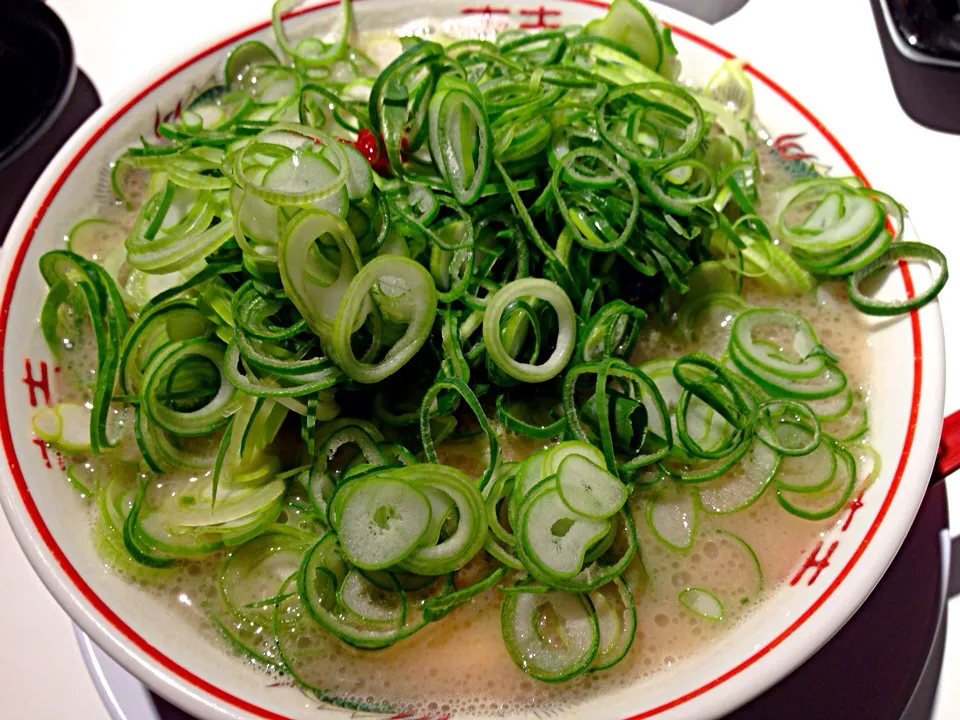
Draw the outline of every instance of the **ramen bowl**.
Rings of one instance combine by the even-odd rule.
[[[346,711],[319,703],[294,687],[229,658],[164,601],[106,569],[93,544],[81,500],[64,482],[63,457],[34,438],[29,419],[36,408],[56,402],[59,373],[37,323],[47,289],[36,265],[43,252],[63,247],[65,232],[108,192],[105,169],[123,149],[154,133],[156,124],[204,88],[219,84],[229,47],[244,39],[273,40],[268,22],[226,38],[218,39],[96,113],[60,152],[29,195],[7,238],[2,259],[3,288],[0,309],[0,441],[4,455],[0,499],[21,546],[46,586],[77,624],[100,646],[153,690],[199,718],[338,718]],[[822,534],[814,537],[778,591],[725,637],[651,677],[591,701],[563,708],[563,717],[589,719],[717,717],[748,701],[799,666],[845,624],[878,583],[906,535],[922,499],[936,456],[943,411],[944,353],[940,310],[933,303],[894,320],[869,321],[873,361],[870,374],[872,438],[882,457],[882,471],[873,485],[844,508]],[[553,0],[531,8],[495,8],[435,0],[354,0],[357,23],[365,29],[391,29],[428,16],[439,29],[488,33],[506,27],[552,27],[558,24],[582,24],[604,12],[605,4],[594,0]],[[801,102],[756,68],[746,66],[754,87],[756,107],[772,148],[787,171],[867,176],[842,145]],[[710,40],[711,29],[683,15],[655,7],[670,25],[683,65],[683,77],[702,84],[731,53]],[[926,281],[925,270],[903,269],[888,276],[879,294],[899,297]],[[328,24],[338,10],[334,2],[297,11],[289,20],[291,31]]]

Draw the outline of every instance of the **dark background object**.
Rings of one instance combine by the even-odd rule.
[[[955,0],[870,0],[887,65],[897,98],[907,115],[920,124],[935,130],[960,134],[960,4]]]
[[[887,9],[885,15],[893,24],[892,30],[897,33],[903,44],[911,49],[918,56],[926,56],[926,62],[949,61],[960,62],[960,4],[955,0],[882,0]]]
[[[72,91],[60,112],[52,117],[42,137],[32,138],[29,152],[22,153],[17,160],[0,167],[0,244],[4,240],[17,212],[36,180],[49,163],[74,132],[100,105],[100,99],[90,79],[81,70],[77,75]],[[0,71],[0,88],[7,81],[4,73]]]
[[[710,24],[714,24],[732,15],[744,7],[749,0],[657,0],[663,4],[679,10]]]
[[[0,243],[2,243],[17,211],[39,175],[74,131],[100,104],[97,93],[89,79],[77,70],[69,34],[57,15],[43,3],[32,0],[0,0],[0,91],[4,100],[0,112]]]
[[[0,76],[2,80],[3,110],[0,114],[0,169],[29,149],[35,139],[50,127],[63,108],[71,92],[76,76],[73,50],[68,32],[58,16],[41,2],[0,0]]]

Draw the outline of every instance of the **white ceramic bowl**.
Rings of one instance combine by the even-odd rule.
[[[55,453],[45,456],[31,434],[29,419],[35,406],[49,402],[57,373],[36,323],[46,289],[36,266],[41,253],[62,246],[65,230],[90,209],[105,165],[141,134],[150,135],[156,117],[171,112],[190,90],[216,81],[229,46],[246,37],[273,41],[267,22],[210,45],[167,72],[136,87],[121,101],[96,113],[60,152],[29,196],[6,241],[2,261],[3,290],[0,317],[1,376],[0,381],[0,441],[4,455],[0,500],[22,547],[45,584],[80,627],[129,670],[162,695],[200,718],[340,718],[344,710],[319,709],[294,688],[269,687],[264,677],[224,657],[221,651],[199,638],[172,611],[104,569],[92,545],[77,497],[64,483]],[[772,601],[765,603],[741,628],[704,652],[628,690],[613,693],[592,704],[570,709],[564,716],[582,719],[716,717],[747,701],[790,672],[826,642],[858,608],[881,577],[905,537],[924,493],[935,458],[943,411],[944,362],[941,318],[937,304],[908,316],[877,324],[870,340],[874,348],[872,427],[874,440],[884,459],[880,479],[822,540],[809,548],[808,559]],[[356,17],[363,28],[389,28],[425,15],[491,29],[518,24],[582,23],[601,13],[604,3],[593,0],[551,0],[530,9],[508,8],[508,13],[483,14],[477,2],[430,0],[356,0]],[[759,71],[750,68],[759,115],[786,160],[807,153],[832,174],[864,176],[841,144],[803,105]],[[709,41],[710,27],[663,9],[660,15],[673,22],[685,76],[703,82],[729,53]],[[330,16],[332,2],[297,14],[294,25],[321,24]],[[907,273],[891,275],[885,291],[902,293],[911,280]]]

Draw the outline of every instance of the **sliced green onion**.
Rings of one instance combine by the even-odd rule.
[[[856,270],[847,280],[847,290],[851,303],[862,312],[872,315],[887,316],[902,314],[921,307],[935,299],[947,282],[948,274],[946,257],[934,247],[923,243],[901,241],[890,246],[876,259]],[[934,266],[933,280],[929,286],[914,297],[903,301],[886,301],[869,297],[862,292],[861,285],[866,279],[898,262],[921,261]]]
[[[682,605],[696,615],[712,621],[721,621],[724,617],[724,607],[718,598],[711,592],[702,588],[687,588],[680,592],[679,599]]]
[[[543,279],[526,278],[509,283],[501,288],[488,302],[483,321],[483,336],[486,350],[500,369],[515,379],[530,383],[538,383],[551,379],[563,371],[573,354],[576,335],[576,314],[568,296],[554,283]],[[508,306],[520,298],[535,298],[550,304],[556,312],[558,331],[555,349],[546,361],[538,365],[518,362],[506,351],[501,336],[501,319]]]
[[[507,595],[502,607],[502,624],[505,644],[514,662],[532,676],[545,682],[558,682],[575,676],[587,669],[596,655],[600,636],[595,613],[584,597],[576,594],[559,592],[541,593],[521,591]],[[555,624],[544,631],[540,625],[548,608]],[[553,641],[543,636],[545,632],[557,639]]]
[[[409,259],[395,256],[383,256],[375,259],[365,266],[348,285],[337,311],[333,331],[333,345],[336,361],[347,375],[359,382],[368,383],[378,382],[396,372],[414,357],[425,342],[433,324],[437,305],[436,289],[432,278],[423,266]],[[406,330],[379,362],[371,363],[357,358],[352,348],[351,337],[355,329],[363,322],[370,311],[371,302],[392,321],[407,323]]]

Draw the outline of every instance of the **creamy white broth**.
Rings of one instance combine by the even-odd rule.
[[[491,589],[450,615],[389,648],[372,652],[352,649],[316,627],[305,634],[298,646],[310,649],[312,660],[298,668],[302,680],[324,689],[328,696],[352,703],[412,710],[413,714],[496,715],[512,712],[557,710],[648,679],[664,671],[682,671],[683,661],[738,628],[760,602],[772,601],[814,543],[844,515],[814,523],[790,515],[778,503],[772,487],[749,509],[726,516],[700,515],[698,541],[686,554],[670,550],[652,536],[644,516],[646,497],[639,492],[629,505],[635,517],[643,568],[636,563],[628,574],[637,605],[637,634],[627,657],[613,668],[556,685],[543,684],[525,675],[506,653],[500,627],[501,590]],[[851,386],[870,394],[864,383],[870,371],[870,342],[865,324],[838,287],[822,287],[813,295],[783,298],[747,281],[743,296],[751,305],[782,307],[808,317],[823,343],[837,356]],[[145,591],[162,598],[229,654],[234,651],[212,627],[204,607],[217,602],[219,569],[222,552],[204,560],[184,562],[178,570],[141,583]],[[694,576],[703,587],[722,586],[731,577],[749,577],[748,558],[734,539],[716,531],[728,531],[745,540],[757,554],[763,577],[763,592],[746,603],[727,603],[723,620],[715,622],[693,614],[680,603],[678,594]],[[653,321],[643,330],[631,361],[638,365],[649,359],[678,356],[695,349],[720,356],[728,339],[724,327],[704,328],[696,344],[687,343]],[[446,443],[437,449],[441,460],[476,476],[484,461],[475,443]],[[771,209],[770,196],[790,178],[763,147],[762,209]],[[545,443],[516,435],[495,424],[506,460],[521,460]],[[396,39],[375,33],[365,49],[382,64],[400,49]],[[112,201],[96,212],[129,228],[133,215]],[[423,32],[437,26],[429,20],[412,23]],[[751,594],[748,587],[731,587],[730,593]],[[104,252],[118,239],[104,237]],[[272,630],[266,623],[259,633],[268,636]],[[263,682],[277,681],[267,673]],[[237,655],[236,662],[251,662]]]
[[[692,575],[702,587],[721,587],[731,574],[744,577],[748,559],[730,539],[713,531],[727,530],[746,540],[757,554],[763,573],[763,592],[758,602],[775,602],[778,589],[791,577],[808,550],[844,513],[824,521],[812,522],[789,515],[778,503],[772,487],[749,509],[725,516],[700,515],[698,539],[691,551],[682,554],[668,549],[652,536],[645,522],[643,501],[631,500],[645,573],[632,572],[638,622],[636,637],[627,657],[613,668],[552,686],[529,678],[512,662],[503,643],[500,624],[501,591],[494,589],[390,648],[370,652],[351,648],[316,627],[306,633],[314,660],[301,669],[301,678],[346,701],[399,708],[411,707],[415,713],[488,714],[558,709],[599,696],[669,670],[682,671],[683,661],[734,631],[759,603],[726,604],[724,620],[717,622],[694,615],[680,604],[677,593],[689,584]],[[753,304],[782,307],[804,313],[821,338],[838,357],[853,386],[860,386],[869,369],[868,336],[863,322],[835,288],[823,288],[817,301],[809,297],[787,299],[749,288],[744,297]],[[145,589],[175,606],[203,633],[233,652],[213,630],[203,608],[217,599],[218,556],[185,566],[161,584],[145,583]],[[695,347],[678,341],[670,332],[651,329],[641,335],[633,362],[659,357],[678,356],[694,348],[718,352],[726,337],[723,332],[704,334]],[[465,443],[447,443],[439,448],[440,460],[476,474],[482,460]],[[506,460],[518,460],[544,443],[499,430]]]

